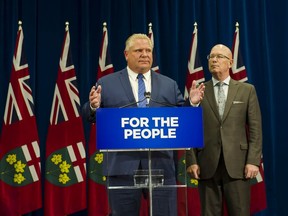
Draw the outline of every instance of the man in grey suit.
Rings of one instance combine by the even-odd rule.
[[[84,117],[91,122],[95,122],[95,112],[98,108],[121,107],[141,107],[142,102],[146,102],[145,107],[156,107],[168,105],[177,106],[183,105],[184,101],[183,97],[175,81],[165,76],[151,70],[153,56],[152,55],[153,48],[150,38],[143,34],[134,34],[127,39],[124,53],[127,63],[127,67],[122,70],[106,76],[98,80],[98,87],[92,86],[89,96],[89,101],[84,105],[83,110]],[[104,160],[107,164],[104,175],[109,176],[108,181],[109,186],[133,186],[133,174],[134,170],[143,169],[148,169],[148,161],[147,152],[135,151],[128,151],[126,152],[119,152],[109,153]],[[141,196],[144,190],[135,188],[130,190],[124,189],[115,189],[109,190],[109,203],[112,215],[135,216],[139,215]],[[172,187],[163,187],[153,189],[153,215],[173,216],[177,216],[177,198],[176,189]],[[153,151],[151,154],[152,160],[151,165],[152,169],[164,169],[164,185],[176,185],[175,168],[175,163],[173,157],[173,151]],[[189,98],[191,103],[196,103],[203,98],[205,88],[203,84],[196,89],[196,82],[193,82]],[[147,100],[142,93],[137,94],[144,90],[140,88],[139,78],[145,82],[143,87],[146,92],[151,92],[151,101]],[[142,74],[142,78],[137,77]]]
[[[186,153],[186,158],[187,172],[194,178],[199,179],[199,190],[201,205],[202,216],[223,216],[222,201],[224,197],[227,206],[228,214],[232,216],[250,216],[250,186],[249,179],[254,178],[258,174],[262,151],[262,135],[261,116],[260,109],[255,89],[253,85],[236,81],[230,78],[229,71],[233,63],[232,54],[229,48],[223,45],[219,44],[212,48],[208,58],[209,69],[212,75],[212,79],[205,83],[205,95],[199,106],[203,107],[204,129],[204,147],[200,149],[192,149]]]

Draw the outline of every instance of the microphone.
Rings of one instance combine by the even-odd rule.
[[[157,104],[160,104],[164,106],[171,107],[178,107],[178,106],[177,104],[173,104],[165,102],[162,102],[154,100],[151,96],[151,92],[144,92],[144,94],[145,98],[146,98],[153,102]]]
[[[141,102],[142,102],[148,98],[145,96],[145,92],[144,95],[145,97],[140,100],[139,100],[135,102],[130,103],[120,107],[118,108],[124,108],[132,106]]]

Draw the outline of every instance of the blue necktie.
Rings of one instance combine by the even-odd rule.
[[[226,98],[224,92],[223,85],[226,83],[220,82],[217,83],[218,87],[218,107],[220,118],[222,119],[225,107]]]
[[[147,103],[147,99],[144,100],[145,96],[144,95],[145,91],[146,91],[144,82],[143,77],[144,77],[143,74],[138,74],[137,79],[138,77],[138,98],[139,104],[138,102],[138,107],[146,107]]]

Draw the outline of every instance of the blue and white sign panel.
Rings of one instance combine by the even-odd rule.
[[[175,149],[180,148],[203,147],[203,132],[202,109],[201,107],[180,107],[176,108],[160,107],[158,108],[109,108],[97,109],[96,116],[97,149],[101,150],[126,149],[136,149],[140,148],[159,149],[168,148]]]

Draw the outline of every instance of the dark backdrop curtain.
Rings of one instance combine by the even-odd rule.
[[[263,116],[264,154],[265,176],[268,199],[268,209],[258,215],[286,215],[288,211],[286,196],[288,192],[286,185],[288,174],[286,165],[288,148],[287,141],[287,121],[288,99],[286,87],[288,62],[287,56],[288,40],[287,28],[288,10],[288,2],[284,0],[273,1],[259,0],[153,0],[36,0],[0,0],[0,118],[3,118],[5,104],[12,63],[12,58],[18,24],[18,20],[22,20],[25,39],[25,48],[31,76],[31,86],[33,93],[42,155],[45,155],[45,144],[51,106],[64,34],[65,21],[69,21],[73,56],[82,104],[88,99],[88,93],[95,80],[98,63],[99,49],[102,33],[102,23],[107,21],[108,27],[112,61],[116,70],[123,68],[126,64],[123,54],[125,40],[130,34],[138,32],[148,33],[148,23],[152,21],[153,27],[156,53],[161,72],[177,81],[181,89],[184,90],[188,58],[194,22],[198,22],[198,46],[207,81],[211,77],[207,68],[206,56],[214,44],[221,43],[232,46],[236,21],[240,24],[240,42],[243,59],[248,73],[248,81],[256,86]],[[84,121],[87,139],[90,126]]]

